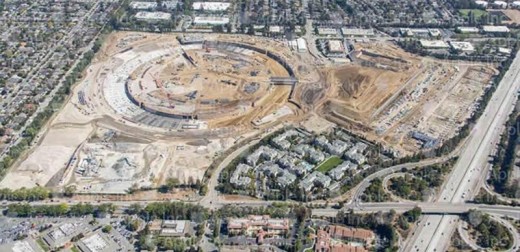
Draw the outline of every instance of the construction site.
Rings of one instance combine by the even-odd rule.
[[[300,105],[292,97],[300,77],[303,81],[315,78],[318,74],[300,66],[304,62],[281,42],[275,43],[265,38],[254,38],[238,35],[202,35],[152,34],[132,32],[118,32],[111,35],[84,74],[84,78],[75,86],[71,98],[42,132],[38,143],[26,156],[18,161],[0,185],[9,188],[32,187],[38,185],[54,188],[63,188],[73,185],[78,192],[99,193],[125,193],[131,188],[155,188],[165,183],[167,178],[177,178],[182,184],[201,180],[206,170],[216,157],[249,136],[253,136],[275,127],[282,122],[294,121],[303,115]]]
[[[454,61],[443,61],[427,58],[422,58],[405,52],[395,46],[388,43],[375,42],[358,44],[354,53],[354,64],[327,69],[327,81],[331,87],[321,108],[327,119],[344,126],[369,139],[379,142],[391,148],[399,155],[406,155],[422,149],[431,149],[455,135],[475,109],[476,103],[490,84],[492,77],[498,73],[494,65]]]
[[[336,124],[369,140],[380,143],[398,155],[404,155],[434,147],[454,135],[476,108],[475,104],[498,72],[494,65],[488,64],[447,61],[424,58],[404,52],[391,42],[353,42],[352,63],[317,62],[314,54],[295,50],[282,41],[244,35],[212,34],[156,34],[133,32],[117,32],[110,35],[79,83],[73,87],[73,95],[40,133],[34,146],[27,154],[18,160],[0,183],[0,187],[12,188],[31,187],[38,185],[61,189],[73,185],[78,192],[95,193],[125,193],[132,188],[157,188],[169,178],[177,178],[182,184],[200,180],[213,161],[233,146],[243,145],[242,141],[250,137],[264,135],[282,125],[300,124],[314,132],[320,132]]]

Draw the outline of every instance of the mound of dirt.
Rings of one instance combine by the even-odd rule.
[[[338,82],[340,88],[339,92],[339,96],[345,98],[357,98],[374,80],[380,73],[380,71],[376,69],[372,69],[368,70],[353,66],[347,66],[335,71],[335,77]]]

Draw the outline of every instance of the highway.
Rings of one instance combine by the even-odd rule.
[[[486,176],[486,165],[489,156],[498,141],[504,125],[517,100],[517,91],[520,87],[520,59],[517,55],[505,76],[499,84],[483,114],[480,118],[470,134],[467,144],[461,153],[457,162],[454,167],[437,200],[438,204],[444,203],[459,204],[474,197],[478,192],[479,181],[482,176]],[[443,216],[425,216],[423,221],[430,224],[428,228],[424,228],[418,227],[414,235],[408,242],[402,251],[445,251],[449,245],[450,240],[449,238],[455,229],[458,216],[448,215]]]
[[[494,215],[507,216],[516,219],[520,219],[520,207],[505,206],[499,205],[490,205],[466,203],[454,204],[450,203],[424,202],[419,203],[409,202],[404,203],[396,202],[383,202],[381,203],[371,203],[355,204],[344,205],[343,211],[353,210],[356,213],[369,213],[381,211],[384,212],[392,209],[399,213],[401,213],[412,209],[415,207],[420,207],[425,215],[442,217],[444,215],[451,215],[456,216],[467,212],[472,209],[478,210],[484,212]],[[319,216],[334,217],[341,210],[330,208],[316,208],[312,210],[313,215]]]
[[[415,207],[420,207],[426,216],[436,216],[440,217],[444,215],[453,216],[463,214],[472,209],[481,211],[493,215],[505,216],[516,219],[520,219],[520,206],[487,205],[483,204],[461,203],[457,204],[432,202],[382,202],[378,203],[346,204],[342,209],[338,209],[330,207],[322,208],[313,208],[312,213],[314,216],[335,217],[340,210],[346,212],[351,210],[357,213],[361,213],[386,212],[392,209],[400,213],[413,209]],[[221,208],[226,205],[230,205],[246,207],[268,207],[276,201],[248,200],[243,201],[219,199],[219,202],[213,202],[212,206],[213,210]],[[90,201],[89,204],[96,205],[110,203],[123,210],[133,204],[141,204],[143,205],[156,202],[166,202],[163,200],[150,201],[145,199],[141,201],[135,201],[131,200],[127,201]],[[72,201],[49,200],[47,201],[39,201],[29,202],[30,205],[38,206],[39,205],[55,205],[64,203],[71,204],[85,203],[86,202]],[[290,203],[299,204],[299,202],[283,202]]]

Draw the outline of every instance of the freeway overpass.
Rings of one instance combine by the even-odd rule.
[[[334,217],[340,211],[347,211],[351,210],[357,213],[385,212],[392,209],[398,212],[404,212],[412,209],[417,206],[422,209],[423,214],[428,215],[460,215],[467,212],[472,209],[473,209],[492,214],[511,217],[511,218],[520,219],[520,207],[516,207],[499,205],[489,205],[465,203],[456,204],[446,203],[432,203],[426,202],[414,203],[385,202],[381,203],[373,203],[359,204],[355,205],[351,204],[345,206],[341,209],[325,208],[317,208],[312,210],[312,214],[316,216]]]

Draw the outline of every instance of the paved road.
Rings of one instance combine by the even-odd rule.
[[[471,133],[466,148],[462,150],[461,154],[453,170],[441,191],[440,196],[437,200],[438,203],[448,203],[457,204],[473,197],[478,191],[479,182],[481,177],[485,175],[485,165],[488,161],[488,156],[492,151],[495,144],[499,139],[500,132],[503,132],[503,126],[506,121],[516,102],[517,96],[517,91],[520,87],[520,58],[516,56],[509,70],[499,85],[486,109]],[[409,251],[412,249],[415,251],[445,251],[448,246],[450,241],[449,236],[454,231],[456,226],[457,216],[426,216],[423,220],[431,224],[431,228],[418,228],[403,251]]]

